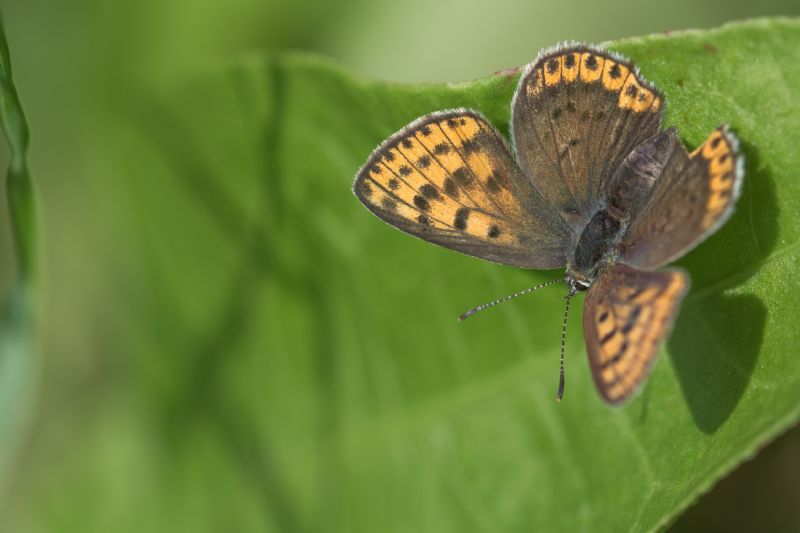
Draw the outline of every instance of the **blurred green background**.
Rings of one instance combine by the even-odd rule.
[[[142,255],[169,263],[169,249],[152,250],[154,237],[172,230],[147,224],[151,213],[169,211],[170,207],[137,195],[136,185],[108,172],[119,162],[134,169],[150,156],[134,140],[132,112],[153,115],[142,118],[156,125],[165,111],[149,105],[147,95],[170,91],[185,78],[231,60],[290,49],[323,53],[359,77],[400,82],[458,82],[526,63],[542,48],[567,39],[593,42],[680,29],[712,27],[727,21],[755,16],[800,14],[796,0],[631,2],[615,1],[511,1],[481,2],[408,0],[404,2],[196,0],[118,2],[98,0],[4,0],[2,7],[19,92],[32,130],[31,159],[43,223],[44,293],[41,351],[28,427],[4,484],[0,509],[0,527],[5,531],[56,531],[115,530],[118,515],[128,516],[131,530],[226,530],[225,513],[201,486],[206,476],[190,465],[170,462],[189,448],[223,478],[229,465],[218,460],[224,454],[246,471],[261,441],[246,432],[241,440],[216,439],[215,434],[241,434],[243,421],[233,405],[211,421],[190,414],[205,403],[203,387],[196,397],[185,393],[182,373],[195,361],[171,362],[170,338],[200,323],[196,350],[185,350],[181,357],[198,357],[197,366],[226,355],[226,338],[204,339],[202,322],[214,323],[205,306],[221,290],[206,256],[193,256],[187,264],[164,265],[164,282],[177,271],[199,269],[180,285],[185,297],[178,301],[148,297],[159,287],[137,286],[139,262]],[[743,529],[777,513],[798,525],[800,483],[786,471],[797,471],[800,437],[794,430],[724,482],[674,526],[678,530]],[[275,492],[266,478],[245,485],[222,484],[219,490],[241,490],[232,499],[273,501],[285,496]],[[150,487],[156,487],[159,513],[145,512],[148,521],[136,524],[137,510],[126,507]],[[1,275],[9,281],[14,268],[7,225],[3,223]],[[157,331],[136,331],[141,313],[165,316]],[[260,403],[257,380],[242,389],[242,402]],[[255,515],[237,526],[259,531],[268,522]],[[142,435],[142,427],[154,427],[163,440]],[[288,303],[284,327],[292,330],[292,309]],[[287,374],[286,390],[294,386]]]

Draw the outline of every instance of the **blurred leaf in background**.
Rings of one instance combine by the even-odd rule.
[[[799,372],[794,359],[796,306],[785,294],[794,288],[797,192],[790,178],[796,144],[798,35],[797,22],[763,22],[707,35],[686,34],[621,43],[614,48],[631,56],[671,99],[667,123],[678,125],[688,145],[696,146],[717,123],[730,120],[745,142],[749,173],[738,216],[683,262],[696,282],[669,348],[644,394],[624,411],[609,411],[592,390],[577,326],[569,340],[570,397],[556,409],[553,401],[560,294],[546,294],[460,328],[453,318],[465,307],[542,279],[540,275],[489,265],[416,242],[380,224],[359,206],[349,191],[353,173],[378,141],[421,113],[458,105],[478,107],[503,127],[515,79],[503,75],[457,86],[402,86],[367,83],[311,56],[270,53],[263,49],[300,48],[325,52],[357,73],[390,80],[439,81],[476,77],[530,60],[541,47],[569,38],[594,41],[690,26],[713,25],[738,16],[799,12],[793,2],[708,4],[682,2],[624,10],[621,2],[504,3],[490,10],[477,4],[408,2],[400,6],[362,2],[137,2],[25,0],[4,6],[18,80],[34,131],[32,154],[44,204],[47,256],[42,385],[32,429],[3,504],[3,525],[12,531],[415,530],[645,529],[664,523],[724,472],[796,418]]]
[[[36,337],[36,298],[38,294],[37,258],[39,241],[37,233],[34,195],[28,160],[29,133],[26,119],[15,87],[10,56],[2,18],[0,14],[0,123],[7,147],[5,186],[7,204],[3,212],[9,222],[4,233],[8,244],[13,248],[16,265],[8,264],[9,273],[0,304],[0,497],[4,496],[4,489],[10,485],[10,480],[17,472],[16,460],[32,419],[32,407],[36,393],[36,374],[39,364]]]

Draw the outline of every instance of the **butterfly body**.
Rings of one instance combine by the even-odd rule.
[[[622,222],[606,210],[602,210],[595,213],[578,238],[573,259],[567,266],[567,276],[578,282],[591,284],[596,276],[602,260],[613,253],[615,242],[622,231]]]
[[[568,261],[566,276],[575,282],[579,290],[587,290],[604,266],[608,266],[617,262],[620,256],[619,244],[623,241],[630,222],[639,214],[650,196],[651,191],[662,171],[667,157],[671,152],[671,144],[675,142],[676,134],[674,128],[654,136],[636,147],[616,170],[610,181],[607,194],[595,204],[595,211],[587,223],[580,230],[572,260]]]
[[[430,113],[413,122],[381,144],[358,172],[353,190],[361,202],[379,218],[416,237],[487,260],[523,268],[563,268],[571,293],[588,290],[584,308],[584,334],[595,384],[606,402],[618,403],[628,399],[644,381],[664,339],[668,334],[690,280],[681,270],[657,270],[682,255],[719,228],[731,214],[742,187],[743,163],[736,138],[723,126],[715,129],[702,146],[689,154],[673,128],[661,131],[664,95],[640,76],[635,66],[614,53],[583,45],[568,45],[545,51],[523,71],[511,107],[511,150],[502,135],[477,111],[461,109]]]

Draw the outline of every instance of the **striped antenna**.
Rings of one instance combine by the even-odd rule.
[[[557,402],[560,402],[563,397],[565,385],[564,365],[565,347],[567,324],[570,302],[572,297],[574,296],[578,289],[574,283],[570,283],[570,289],[565,299],[566,300],[562,326],[560,362],[560,370],[559,383],[556,398]]]
[[[479,312],[518,297],[526,295],[537,290],[554,284],[564,280],[561,277],[538,285],[498,299],[475,307],[467,311],[459,316],[458,320],[462,321]]]

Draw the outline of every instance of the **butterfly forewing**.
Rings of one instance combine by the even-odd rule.
[[[622,160],[640,143],[658,132],[662,116],[663,98],[657,90],[641,78],[633,65],[610,53],[583,46],[576,46],[557,49],[545,54],[527,69],[520,81],[512,107],[513,140],[522,168],[549,203],[558,209],[567,221],[577,227],[585,225],[601,201],[605,185]]]
[[[521,173],[500,134],[477,112],[462,109],[425,116],[404,128],[376,149],[357,175],[353,191],[367,208],[386,222],[417,237],[475,256],[501,263],[530,268],[552,268],[563,266],[570,241],[570,230]]]
[[[682,256],[721,226],[731,215],[740,193],[743,176],[743,160],[738,151],[738,140],[724,127],[720,127],[711,134],[701,147],[689,154],[680,142],[672,152],[647,204],[640,215],[632,222],[621,242],[621,256],[623,261],[638,268],[656,269]]]
[[[639,387],[646,378],[663,341],[668,336],[681,301],[688,288],[689,280],[687,275],[679,271],[642,272],[623,265],[614,265],[601,276],[589,290],[584,304],[584,332],[592,373],[599,392],[607,402],[616,404],[628,399]]]

